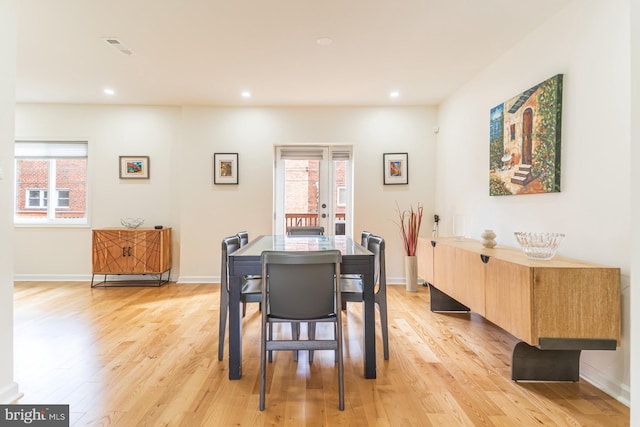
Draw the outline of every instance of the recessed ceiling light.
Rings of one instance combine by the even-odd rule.
[[[399,97],[399,92],[397,91],[392,91],[389,96],[392,98],[396,98]]]
[[[244,98],[251,98],[251,92],[247,91],[243,91],[241,95]]]
[[[105,88],[103,91],[104,94],[107,95],[111,96],[115,94],[115,91],[113,89],[109,88]]]
[[[333,42],[333,40],[331,38],[327,37],[322,37],[317,39],[317,44],[321,46],[328,46],[332,44]]]

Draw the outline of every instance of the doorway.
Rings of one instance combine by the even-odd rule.
[[[326,235],[343,234],[352,235],[352,146],[320,145],[290,146],[276,146],[274,201],[275,205],[274,224],[274,234],[285,234],[290,226],[323,226]]]

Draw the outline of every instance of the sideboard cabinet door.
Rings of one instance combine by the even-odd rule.
[[[93,230],[93,274],[159,274],[171,269],[171,229],[167,228],[159,230],[153,229],[115,229],[99,229]]]

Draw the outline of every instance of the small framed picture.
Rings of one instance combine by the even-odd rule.
[[[213,158],[214,168],[214,184],[238,184],[238,153],[215,153]]]
[[[120,179],[149,179],[150,175],[150,169],[149,156],[119,156],[119,165]]]
[[[408,153],[384,153],[383,156],[384,178],[384,185],[393,185],[408,184]]]

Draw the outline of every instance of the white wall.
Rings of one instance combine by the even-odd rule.
[[[460,89],[440,107],[438,119],[440,130],[437,142],[437,187],[436,208],[443,217],[441,235],[450,233],[450,220],[452,213],[464,213],[467,218],[467,236],[477,239],[484,228],[496,231],[498,243],[516,247],[513,231],[562,231],[567,235],[559,249],[560,255],[620,267],[623,275],[623,310],[622,343],[617,351],[583,351],[581,372],[587,379],[627,404],[629,400],[629,345],[630,203],[630,133],[629,0],[585,0],[572,3],[518,44]],[[562,173],[560,193],[548,194],[490,197],[488,189],[489,161],[489,111],[493,107],[557,73],[564,73],[564,98],[562,125]]]
[[[274,145],[292,143],[341,143],[354,145],[354,229],[357,236],[362,229],[371,230],[386,237],[389,282],[403,282],[402,257],[399,234],[395,221],[396,200],[403,209],[422,202],[429,217],[433,213],[435,138],[433,133],[436,111],[434,107],[344,108],[244,108],[95,106],[30,104],[16,106],[16,133],[18,138],[86,138],[89,142],[91,227],[118,226],[120,217],[137,216],[145,218],[145,225],[161,224],[173,227],[174,251],[172,278],[184,282],[218,282],[220,272],[219,248],[222,237],[247,229],[251,236],[271,233],[272,219],[273,159]],[[91,270],[91,228],[20,227],[16,229],[15,270],[17,280],[86,280]],[[382,157],[383,152],[409,152],[409,185],[383,186]],[[215,152],[239,152],[239,185],[212,185],[212,157]],[[151,180],[122,181],[118,179],[118,155],[150,155]],[[427,219],[424,233],[431,226]],[[59,251],[62,241],[66,250]]]
[[[0,0],[0,201],[12,201],[13,193],[13,147],[15,90],[16,38],[16,1]],[[13,250],[13,221],[12,204],[2,202],[0,206],[0,350],[0,403],[10,403],[19,397],[18,386],[13,380]]]
[[[87,140],[89,145],[88,174],[90,196],[89,203],[90,227],[16,227],[15,268],[16,277],[21,280],[86,280],[91,272],[91,227],[120,226],[120,217],[141,217],[145,219],[145,226],[161,225],[178,227],[177,185],[176,180],[180,175],[176,159],[179,130],[180,109],[167,107],[143,107],[68,105],[17,105],[15,117],[16,138],[54,140],[58,139]],[[119,159],[120,155],[150,155],[150,180],[119,180]]]
[[[222,238],[244,229],[252,236],[271,233],[273,218],[273,184],[274,146],[279,144],[322,143],[354,144],[354,233],[358,235],[363,228],[385,236],[387,243],[388,274],[391,280],[402,281],[402,258],[398,228],[394,225],[396,201],[404,208],[422,201],[426,212],[433,212],[434,169],[434,136],[432,130],[435,119],[435,108],[194,108],[183,109],[181,156],[183,163],[181,181],[181,281],[206,281],[219,276],[218,246]],[[409,152],[409,186],[383,186],[382,157],[383,152]],[[239,152],[239,186],[212,185],[212,157],[214,152]]]
[[[631,0],[631,117],[640,117],[640,0]],[[635,167],[636,161],[640,156],[640,121],[634,119],[631,123],[631,154],[629,158],[631,169],[630,182],[631,218],[640,218],[640,189],[636,186],[640,181],[640,168]],[[633,221],[631,229],[631,301],[636,304],[640,299],[640,228],[637,221]],[[632,327],[630,333],[631,360],[637,361],[640,354],[640,331],[636,325],[640,325],[640,310],[635,309],[630,314]],[[631,426],[640,425],[640,393],[636,392],[631,396]],[[640,370],[637,363],[631,363],[631,389],[640,391]]]

